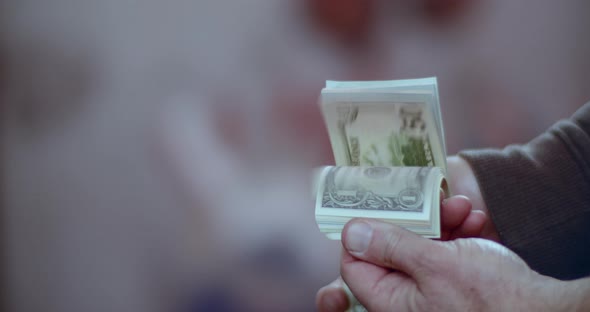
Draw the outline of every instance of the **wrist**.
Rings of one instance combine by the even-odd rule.
[[[523,302],[529,302],[530,304],[527,308],[531,308],[537,311],[572,312],[590,312],[590,278],[586,278],[572,281],[563,281],[544,276],[538,275],[542,278],[535,285],[538,287],[531,287],[532,292],[536,295],[530,297],[530,300],[524,299]]]
[[[562,289],[561,298],[559,301],[566,303],[561,311],[590,312],[590,278],[584,278],[576,280],[564,282],[560,280],[561,287]]]

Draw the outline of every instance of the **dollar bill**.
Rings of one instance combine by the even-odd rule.
[[[339,239],[343,227],[350,219],[360,217],[370,217],[397,224],[426,237],[440,237],[440,212],[438,208],[440,201],[440,188],[444,180],[444,175],[442,169],[437,167],[381,167],[328,166],[321,169],[318,175],[315,212],[316,220],[321,231],[327,234],[330,238]]]
[[[347,166],[437,166],[446,171],[446,150],[437,87],[436,78],[393,81],[355,82],[342,82],[328,81],[321,94],[320,104],[333,149],[336,165]]]

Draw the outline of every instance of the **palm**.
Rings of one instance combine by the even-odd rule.
[[[509,310],[515,303],[506,300],[513,291],[520,286],[514,281],[530,281],[533,274],[523,260],[507,249],[491,241],[482,239],[460,239],[445,243],[451,248],[456,257],[440,261],[437,268],[433,267],[434,274],[439,275],[429,280],[439,282],[427,282],[420,285],[420,296],[414,296],[422,300],[415,305],[425,307],[437,306],[440,311],[452,311],[482,309],[482,300],[497,302],[499,311]],[[490,292],[488,287],[482,289],[481,285],[499,285],[505,285],[499,289],[494,289],[494,292]],[[500,307],[500,304],[506,304],[505,308]],[[418,309],[418,311],[426,311],[429,309]],[[487,270],[481,268],[495,268]],[[441,295],[443,288],[445,295]]]
[[[507,297],[513,289],[520,286],[513,281],[529,281],[534,274],[522,260],[512,252],[501,246],[488,240],[478,239],[461,239],[444,243],[455,256],[428,263],[423,267],[428,267],[427,278],[412,277],[402,272],[381,267],[374,264],[357,259],[349,255],[342,257],[351,270],[364,271],[376,278],[373,285],[365,285],[371,289],[371,298],[387,298],[387,300],[377,300],[361,302],[369,311],[429,311],[433,307],[437,307],[437,311],[450,311],[471,310],[480,307],[483,298],[507,304],[506,310],[515,303],[509,302],[503,302],[503,296]],[[494,294],[497,298],[489,298],[488,289],[483,289],[478,285],[491,285],[496,284],[500,281],[505,286],[499,293],[496,288]],[[494,267],[494,270],[482,270],[481,267]]]

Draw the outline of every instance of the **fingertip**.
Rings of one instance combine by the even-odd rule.
[[[343,312],[347,310],[349,306],[348,298],[344,290],[341,285],[335,284],[338,280],[329,285],[325,286],[319,290],[316,296],[316,305],[319,312]]]
[[[453,196],[445,199],[443,202],[444,205],[459,206],[463,207],[467,206],[471,207],[471,200],[467,196],[461,195],[455,195]]]
[[[488,215],[484,212],[480,210],[473,210],[468,217],[468,221],[472,223],[477,230],[478,235],[481,231],[482,231],[485,225],[488,221],[489,219]]]
[[[483,211],[475,210],[470,213],[461,226],[461,234],[460,232],[461,237],[475,237],[480,236],[488,219],[487,215]]]
[[[481,210],[472,210],[472,214],[478,216],[478,217],[482,217],[487,218],[487,214],[483,211]]]
[[[457,195],[447,199],[442,202],[441,207],[441,213],[442,223],[443,227],[448,229],[456,227],[463,223],[466,218],[468,217],[472,207],[471,201],[466,197],[461,195]]]

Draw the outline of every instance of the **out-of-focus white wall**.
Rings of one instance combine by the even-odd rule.
[[[398,79],[437,75],[449,153],[468,147],[495,146],[526,141],[559,118],[568,116],[590,96],[587,86],[590,77],[588,22],[583,15],[590,5],[583,1],[472,1],[454,16],[436,20],[410,1],[341,2],[343,9],[315,15],[319,1],[295,1],[281,0],[225,1],[144,0],[132,1],[7,0],[0,3],[0,75],[3,199],[8,311],[223,311],[297,311],[313,309],[315,290],[338,275],[339,243],[327,240],[315,227],[309,179],[311,167],[331,162],[331,152],[316,100],[324,80]],[[369,5],[367,19],[358,18],[359,31],[349,30],[337,21],[347,12],[345,2],[353,9]]]

